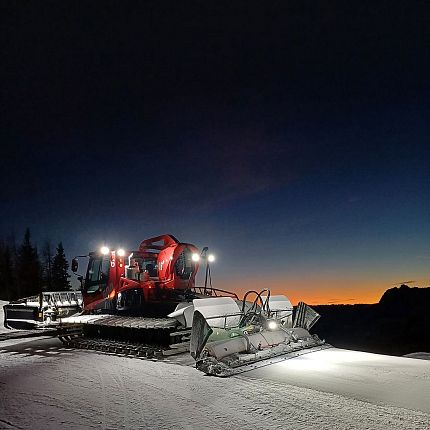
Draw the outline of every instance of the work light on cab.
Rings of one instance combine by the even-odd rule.
[[[100,251],[102,255],[107,255],[109,252],[110,251],[108,247],[104,246],[102,247],[101,247]]]

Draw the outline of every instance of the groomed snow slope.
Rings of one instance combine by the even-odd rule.
[[[65,429],[221,429],[257,428],[264,429],[429,429],[430,414],[421,410],[397,406],[390,402],[356,400],[351,394],[326,391],[322,386],[315,388],[299,386],[285,377],[277,381],[271,380],[270,367],[260,369],[258,375],[249,373],[226,379],[208,377],[189,366],[147,361],[124,357],[109,356],[87,351],[74,351],[63,348],[55,338],[0,342],[0,428]],[[409,374],[409,384],[425,379],[430,387],[430,363],[411,359],[402,359],[412,363],[426,363],[426,367],[417,366],[415,371]],[[374,371],[382,376],[374,381],[374,374],[360,376],[370,387],[381,382],[387,373],[382,367]],[[296,378],[305,377],[309,370],[294,364]],[[418,394],[425,397],[429,392],[424,390]],[[295,363],[295,358],[287,363]],[[334,378],[341,377],[331,373]]]
[[[295,359],[282,362],[248,372],[247,376],[278,382],[282,382],[308,388],[335,393],[374,403],[387,404],[419,410],[430,413],[430,363],[423,360],[353,351],[334,348],[303,355]]]

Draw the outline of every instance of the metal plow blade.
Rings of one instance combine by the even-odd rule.
[[[240,312],[238,307],[234,308],[233,303],[228,303],[229,313],[224,313],[226,301],[217,303],[216,298],[212,299],[210,315],[205,315],[205,309],[201,307],[200,312],[195,311],[194,315],[190,350],[196,362],[196,367],[206,374],[224,377],[234,375],[296,357],[300,355],[332,347],[308,331],[319,318],[318,314],[305,304],[301,302],[296,311],[294,321],[288,316],[292,314],[292,308],[287,299],[283,300],[281,296],[274,296],[271,303],[276,305],[276,311],[270,309],[270,295],[266,297],[259,294],[259,299],[262,303],[260,307],[253,306],[247,307],[252,311],[246,312]],[[283,310],[278,307],[281,302],[285,302],[288,309]],[[227,322],[236,321],[234,325]],[[223,326],[219,321],[224,321]]]

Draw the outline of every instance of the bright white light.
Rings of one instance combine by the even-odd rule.
[[[274,330],[278,328],[278,323],[275,321],[272,320],[268,322],[268,327],[270,330]]]
[[[192,256],[192,261],[197,262],[201,259],[200,258],[199,254],[195,253],[193,253]]]
[[[357,375],[362,371],[366,371],[366,369],[382,368],[392,362],[394,366],[394,361],[399,359],[399,357],[393,357],[356,351],[343,350],[335,348],[331,348],[320,351],[316,351],[311,354],[306,354],[284,362],[280,363],[280,366],[284,366],[290,372],[304,371],[335,372],[339,375],[343,371],[348,368],[352,368],[356,369]]]
[[[109,252],[109,248],[105,246],[101,247],[100,251],[103,255],[107,255]]]
[[[117,251],[117,255],[120,257],[124,257],[125,255],[125,250],[123,249],[118,249]]]
[[[215,260],[215,256],[213,254],[209,254],[208,257],[208,261],[210,262],[214,262]]]
[[[280,365],[286,367],[290,371],[323,372],[335,371],[339,367],[332,363],[328,360],[323,357],[319,356],[315,357],[313,354],[309,354],[297,357],[291,360],[288,360],[288,363],[284,362]],[[325,350],[321,352],[325,352]]]

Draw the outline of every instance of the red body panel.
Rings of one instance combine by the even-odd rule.
[[[86,281],[86,287],[83,292],[84,310],[91,311],[98,309],[115,310],[118,298],[130,291],[143,295],[145,306],[156,302],[161,303],[175,300],[176,293],[190,289],[195,286],[195,279],[198,268],[198,263],[191,260],[191,254],[200,252],[195,246],[187,243],[181,243],[171,235],[164,235],[141,241],[138,251],[126,252],[124,257],[119,257],[115,251],[111,251],[108,256],[104,256],[104,263],[107,267],[107,258],[109,258],[109,266],[107,280],[94,291],[90,290],[89,283],[91,260],[100,259],[100,255],[96,253],[90,254],[90,261]]]

